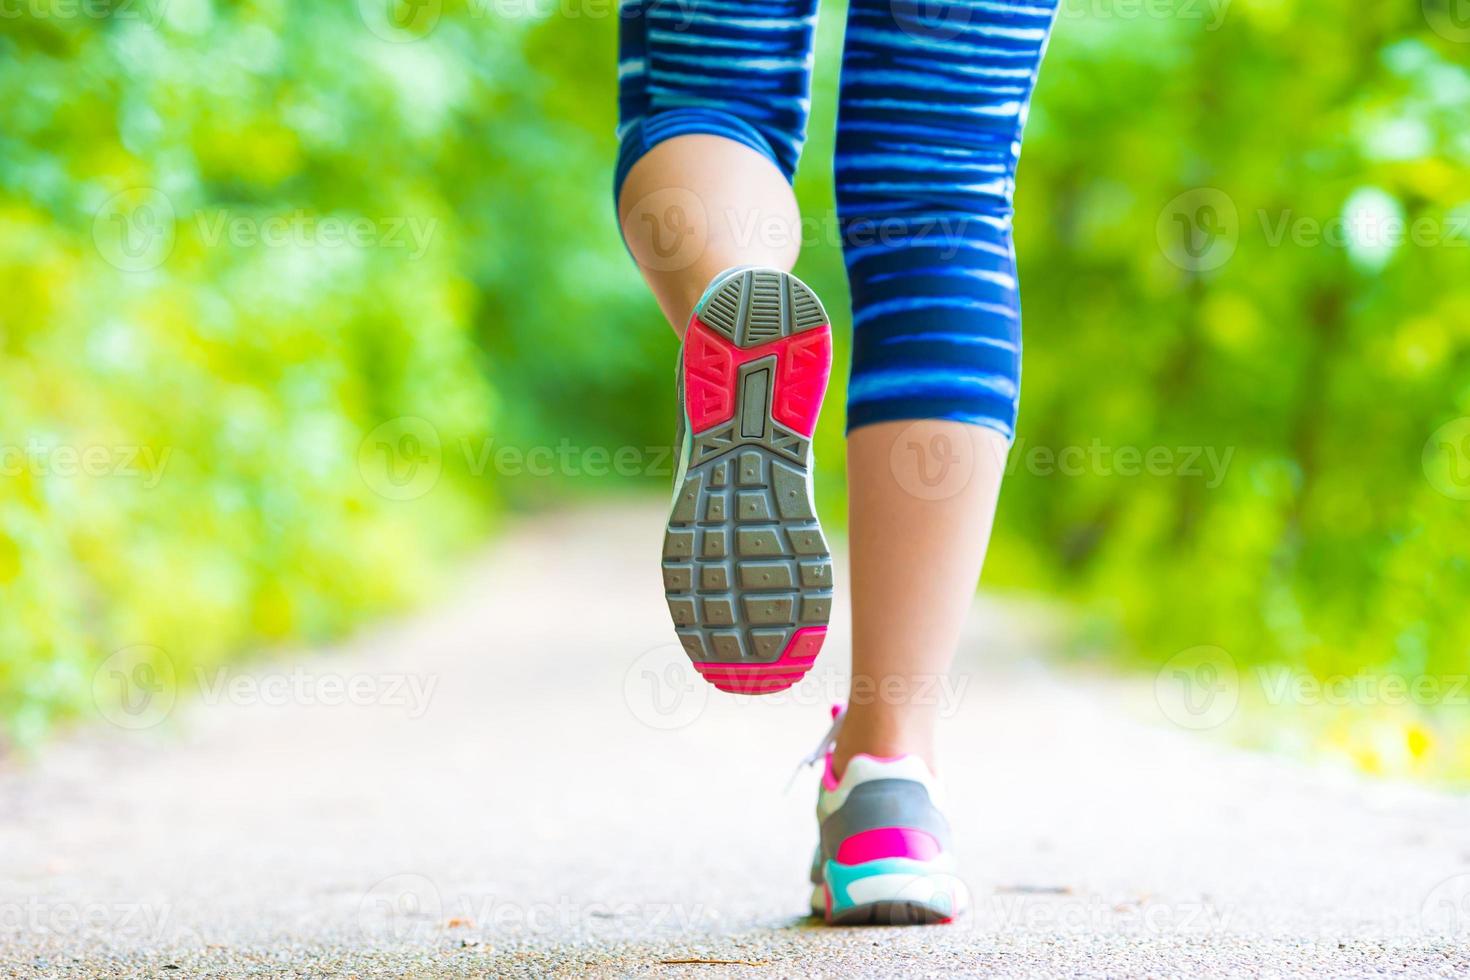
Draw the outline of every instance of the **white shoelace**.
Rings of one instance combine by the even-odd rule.
[[[841,706],[834,706],[832,722],[825,734],[815,748],[798,763],[787,785],[788,792],[799,776],[803,769],[814,766],[824,761],[828,753],[833,749],[845,715],[845,708]]]

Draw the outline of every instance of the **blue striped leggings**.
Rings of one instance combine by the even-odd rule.
[[[850,0],[843,59],[835,163],[838,215],[852,295],[854,336],[847,429],[885,420],[948,419],[988,426],[1012,440],[1020,389],[1020,309],[1011,232],[1014,178],[1028,105],[1058,0]],[[632,165],[659,142],[681,134],[713,134],[735,140],[768,157],[791,181],[806,133],[817,0],[622,0],[619,69],[620,151],[614,185],[618,190]]]

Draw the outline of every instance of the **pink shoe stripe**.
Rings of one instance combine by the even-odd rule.
[[[866,831],[853,835],[842,842],[836,856],[837,862],[848,866],[886,858],[905,858],[929,862],[940,855],[941,850],[937,841],[932,835],[924,831],[906,828],[881,828]]]

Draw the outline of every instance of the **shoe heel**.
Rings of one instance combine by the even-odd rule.
[[[946,860],[922,861],[904,858],[884,858],[852,865],[827,860],[824,869],[824,880],[827,893],[827,922],[841,925],[882,925],[948,923],[965,909],[967,891],[963,882],[953,872],[951,862]]]

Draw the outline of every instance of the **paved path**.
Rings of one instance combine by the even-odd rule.
[[[794,697],[748,702],[692,685],[669,636],[655,563],[661,524],[657,510],[640,506],[544,518],[522,526],[465,575],[461,594],[415,620],[377,630],[332,652],[254,664],[249,673],[189,681],[204,692],[142,731],[100,726],[52,745],[26,770],[0,767],[0,976],[352,975],[749,977],[942,975],[1470,975],[1470,803],[1442,795],[1307,772],[1277,760],[1240,754],[1149,717],[1132,686],[1059,674],[1035,662],[1041,639],[1012,608],[982,604],[952,687],[938,692],[948,713],[945,766],[976,913],[950,927],[828,930],[803,920],[814,773],[784,791],[794,763],[821,735],[846,636],[836,629],[828,661]],[[124,723],[153,720],[165,706],[137,703]],[[733,964],[671,964],[689,959],[745,961]]]

